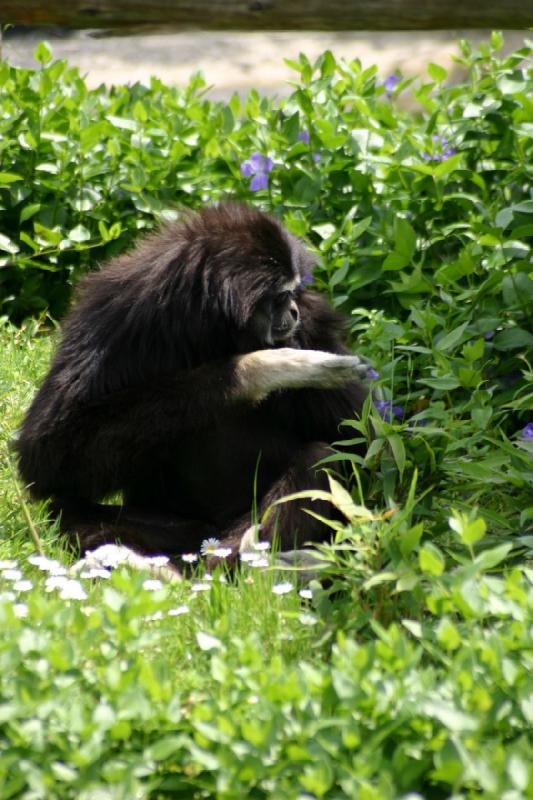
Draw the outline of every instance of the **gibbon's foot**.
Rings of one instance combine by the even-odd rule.
[[[104,544],[93,550],[87,550],[84,557],[76,562],[70,569],[70,573],[87,577],[104,577],[104,575],[97,575],[99,571],[112,569],[117,567],[126,566],[137,571],[145,571],[153,578],[172,583],[182,581],[181,572],[172,564],[167,556],[144,556],[125,546],[113,544]]]

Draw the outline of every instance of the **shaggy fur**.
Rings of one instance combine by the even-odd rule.
[[[257,500],[259,516],[276,499],[292,491],[324,486],[324,475],[312,468],[339,436],[338,423],[360,409],[366,393],[359,379],[365,368],[356,356],[348,356],[340,340],[341,321],[318,294],[305,289],[303,280],[313,266],[307,250],[274,219],[245,205],[225,204],[189,216],[160,230],[82,281],[74,307],[64,324],[62,338],[50,369],[25,418],[18,443],[20,474],[35,498],[51,498],[65,530],[80,541],[81,548],[118,539],[147,553],[162,552],[170,555],[197,549],[202,539],[213,534],[236,549],[250,522],[252,505]],[[290,502],[270,516],[261,538],[271,539],[276,525],[283,547],[327,537],[327,528]],[[297,286],[291,300],[292,328],[273,350],[261,339],[258,309],[289,287]],[[98,501],[121,491],[123,506],[102,506]],[[312,509],[328,517],[334,510],[318,502]],[[271,324],[263,309],[261,326]]]

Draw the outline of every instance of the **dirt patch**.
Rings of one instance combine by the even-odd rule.
[[[32,53],[37,42],[45,38],[51,43],[55,58],[66,58],[86,76],[89,85],[148,82],[151,76],[156,76],[168,83],[186,84],[193,71],[201,70],[209,85],[213,86],[211,97],[226,98],[236,91],[243,93],[254,87],[263,93],[283,95],[291,91],[288,82],[296,75],[284,62],[285,58],[295,59],[301,51],[312,60],[325,50],[330,48],[336,57],[359,58],[364,66],[376,64],[384,77],[399,69],[408,76],[425,75],[428,62],[435,62],[451,69],[453,77],[459,77],[459,69],[452,59],[457,40],[464,37],[477,42],[488,38],[489,33],[480,31],[317,33],[312,32],[254,33],[186,32],[182,33],[96,38],[81,32],[60,35],[52,30],[45,34],[26,33],[12,36],[3,43],[3,55],[12,65],[35,66]],[[506,32],[506,51],[522,45],[528,32]]]

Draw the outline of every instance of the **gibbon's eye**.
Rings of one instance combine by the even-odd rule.
[[[277,306],[281,306],[285,305],[289,303],[293,297],[294,292],[290,291],[284,291],[279,294],[275,297],[274,301]]]

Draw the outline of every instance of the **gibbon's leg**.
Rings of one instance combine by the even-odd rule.
[[[279,546],[282,551],[296,549],[309,542],[318,542],[327,540],[332,530],[315,518],[305,512],[306,508],[325,518],[338,521],[344,519],[339,511],[327,501],[306,499],[290,501],[279,505],[271,510],[259,533],[259,540],[271,542],[276,535],[279,539]],[[333,452],[325,443],[315,442],[302,449],[282,477],[273,484],[262,499],[258,509],[257,517],[260,522],[264,514],[278,499],[303,490],[316,489],[329,491],[329,485],[325,471],[316,467],[316,463]],[[248,515],[226,530],[220,543],[221,548],[231,548],[230,564],[237,561],[242,538],[252,523],[251,516]],[[211,558],[208,566],[214,566],[216,562]]]
[[[53,518],[59,518],[61,531],[68,534],[73,543],[78,543],[81,557],[88,550],[99,546],[118,542],[142,555],[167,555],[171,558],[180,554],[197,551],[204,539],[215,536],[217,532],[216,528],[202,521],[175,519],[162,515],[154,514],[117,505],[102,505],[58,500],[51,503],[50,510]]]
[[[123,469],[129,470],[130,463],[123,464],[123,453],[131,452],[128,448],[157,443],[170,436],[178,437],[180,430],[194,430],[220,418],[221,407],[237,402],[259,402],[272,391],[287,388],[336,388],[365,375],[368,366],[356,356],[337,355],[320,351],[281,348],[256,351],[224,362],[209,364],[168,379],[163,384],[120,391],[101,398],[83,402],[83,397],[62,398],[49,392],[30,409],[17,444],[20,471],[35,497],[53,496],[56,515],[61,512],[61,527],[80,543],[82,549],[118,540],[145,553],[177,553],[195,549],[203,539],[217,533],[209,525],[185,520],[168,520],[93,503],[98,498],[123,488],[120,476]],[[262,504],[263,510],[280,496],[314,485],[323,486],[321,478],[310,479],[309,469],[322,455],[311,448],[296,461],[282,480],[273,486]],[[295,536],[303,541],[324,537],[323,526],[301,511],[283,505],[277,514],[282,546],[292,546]],[[243,530],[239,527],[227,536],[240,542]],[[273,537],[273,523],[269,521],[264,535]],[[50,453],[61,453],[52,468]]]

